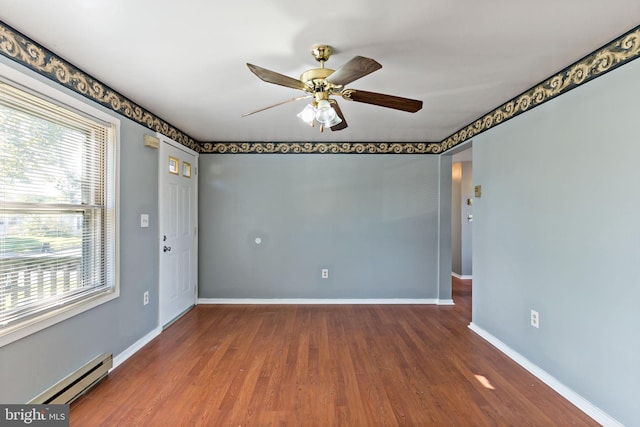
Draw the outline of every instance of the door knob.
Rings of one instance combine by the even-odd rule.
[[[163,248],[163,252],[167,252],[171,251],[171,247],[165,246]]]

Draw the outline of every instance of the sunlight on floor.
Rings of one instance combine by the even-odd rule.
[[[495,390],[495,387],[491,384],[487,378],[481,375],[474,375],[475,377],[481,385],[488,389],[493,390]]]

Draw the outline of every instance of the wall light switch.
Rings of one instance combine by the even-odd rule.
[[[149,227],[149,215],[147,214],[141,214],[140,219],[140,226],[141,228],[145,228]]]

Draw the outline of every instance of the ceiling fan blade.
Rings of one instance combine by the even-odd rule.
[[[301,81],[273,71],[248,63],[247,64],[248,68],[257,76],[263,81],[287,87],[302,90],[307,92],[311,91],[309,87]]]
[[[381,68],[383,66],[373,59],[360,56],[356,56],[336,70],[324,80],[335,85],[340,85],[344,86]]]
[[[336,100],[330,99],[329,101],[332,106],[342,121],[338,124],[331,127],[329,128],[333,131],[337,131],[345,129],[348,126],[345,118]]]
[[[291,102],[297,101],[302,99],[309,98],[313,97],[313,95],[306,95],[302,96],[286,100],[266,107],[257,110],[242,114],[241,117],[245,117],[256,113],[264,111],[268,109],[272,108]]]
[[[414,113],[418,111],[422,108],[423,102],[419,100],[416,100],[378,93],[349,89],[342,92],[341,94],[344,99],[359,102],[385,107],[405,111]]]

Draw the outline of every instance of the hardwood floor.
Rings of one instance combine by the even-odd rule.
[[[87,394],[72,404],[70,417],[72,426],[412,426],[594,426],[598,424],[475,334],[467,326],[471,319],[471,283],[453,278],[454,306],[408,305],[288,305],[243,306],[233,305],[197,306],[119,367]]]

